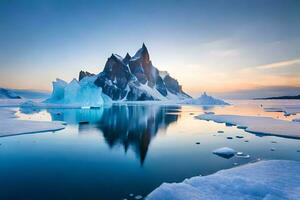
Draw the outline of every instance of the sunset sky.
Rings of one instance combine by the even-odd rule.
[[[278,0],[221,0],[171,1],[167,0],[137,1],[64,1],[58,0],[28,1],[1,0],[0,5],[0,87],[51,90],[51,82],[57,77],[68,81],[77,76],[80,70],[85,70],[95,73],[101,72],[107,59],[113,52],[124,56],[128,52],[132,55],[145,43],[150,53],[150,57],[154,65],[161,70],[166,70],[182,84],[185,91],[192,94],[197,94],[203,91],[214,92],[222,92],[269,87],[300,87],[300,1]]]

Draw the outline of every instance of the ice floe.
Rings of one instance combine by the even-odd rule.
[[[210,120],[214,121],[218,123],[225,123],[239,126],[243,126],[247,132],[255,133],[260,134],[273,135],[287,137],[300,138],[300,123],[297,123],[284,120],[275,119],[270,117],[252,116],[229,115],[220,115],[204,114],[195,117],[202,120]]]
[[[33,121],[24,120],[20,120],[16,118],[14,114],[15,112],[11,110],[4,109],[0,109],[0,137],[7,136],[17,135],[31,133],[44,132],[53,131],[57,131],[65,128],[65,127],[62,122],[55,121],[53,122]]]
[[[146,200],[164,200],[168,199],[177,200],[207,200],[211,199],[216,200],[256,200],[261,199],[270,200],[284,199],[295,200],[300,199],[300,176],[299,172],[300,166],[300,162],[279,160],[271,160],[269,161],[262,161],[241,166],[230,169],[220,171],[214,174],[207,176],[198,176],[188,179],[187,179],[180,183],[164,183],[147,196]]]

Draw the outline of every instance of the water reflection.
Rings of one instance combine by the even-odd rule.
[[[86,134],[90,128],[99,130],[110,148],[121,145],[122,145],[126,154],[129,148],[132,149],[139,158],[142,165],[144,163],[151,140],[158,132],[165,132],[166,128],[172,123],[177,121],[179,116],[180,106],[167,107],[154,105],[148,106],[121,105],[123,106],[113,106],[109,108],[93,109],[68,109],[62,110],[52,109],[47,111],[51,114],[52,120],[58,120],[67,122],[69,124],[78,124],[79,134]]]

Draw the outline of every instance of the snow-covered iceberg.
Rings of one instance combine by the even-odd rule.
[[[177,200],[246,200],[276,200],[283,199],[296,200],[300,199],[300,176],[299,172],[300,166],[300,162],[293,161],[273,160],[268,161],[262,161],[226,170],[223,170],[208,176],[197,176],[186,180],[181,183],[164,183],[147,196],[146,200],[164,200],[168,199]]]
[[[78,81],[74,79],[69,83],[59,79],[53,82],[53,91],[51,97],[44,102],[44,103],[64,105],[64,104],[77,106],[82,107],[100,107],[106,105],[111,105],[111,99],[106,95],[102,91],[102,87],[97,87],[94,83],[96,77],[84,77],[82,80]]]
[[[213,105],[228,105],[230,104],[220,99],[215,98],[206,94],[206,92],[204,92],[201,96],[195,99],[187,99],[181,102],[184,104],[202,105],[208,106]]]

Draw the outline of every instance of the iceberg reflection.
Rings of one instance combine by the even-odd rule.
[[[79,132],[83,134],[91,128],[99,130],[110,148],[121,145],[123,146],[125,153],[131,148],[139,158],[142,165],[146,157],[150,142],[151,142],[152,138],[156,136],[158,132],[164,132],[170,124],[177,121],[180,110],[180,106],[163,106],[153,105],[149,106],[135,105],[115,105],[108,108],[90,109],[52,109],[47,111],[51,114],[52,120],[58,120],[67,122],[69,124],[78,124]]]

